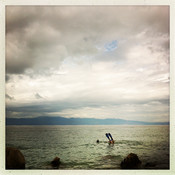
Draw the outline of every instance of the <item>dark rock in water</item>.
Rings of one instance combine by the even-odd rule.
[[[122,164],[120,164],[122,169],[138,169],[140,167],[141,163],[141,162],[136,154],[132,153],[131,153],[120,163]]]
[[[6,150],[6,169],[25,169],[25,159],[23,155],[20,150],[16,149],[17,148],[7,147]]]
[[[56,157],[55,157],[53,161],[51,163],[54,168],[59,168],[60,162],[60,158]]]
[[[156,165],[155,163],[149,162],[145,164],[145,168],[148,169],[154,168]]]

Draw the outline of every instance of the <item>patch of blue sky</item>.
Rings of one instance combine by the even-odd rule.
[[[105,51],[110,52],[115,50],[116,48],[117,50],[118,44],[117,40],[113,40],[112,42],[105,44],[104,48],[105,46]]]

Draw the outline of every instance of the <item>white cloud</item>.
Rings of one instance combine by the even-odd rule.
[[[48,113],[52,116],[61,116],[69,118],[101,118],[103,119],[108,118],[112,118],[130,120],[134,120],[145,121],[150,122],[148,121],[158,122],[161,118],[161,123],[162,121],[166,121],[169,119],[167,115],[169,108],[164,106],[162,103],[158,102],[153,102],[149,104],[134,104],[114,105],[109,105],[98,107],[84,107],[76,109],[65,109],[60,112],[58,112]]]

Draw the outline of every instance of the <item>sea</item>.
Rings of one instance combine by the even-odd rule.
[[[52,169],[51,162],[55,157],[59,157],[61,162],[59,169],[68,170],[95,170],[99,169],[103,170],[110,169],[120,169],[120,163],[128,154],[132,153],[137,154],[142,163],[141,165],[141,169],[169,169],[169,126],[165,125],[157,126],[149,125],[139,126],[127,125],[129,126],[119,125],[60,125],[38,126],[18,126],[6,126],[6,146],[18,148],[24,155],[26,162],[26,169]],[[105,134],[110,132],[116,144],[109,144]],[[99,143],[95,142],[99,139]]]

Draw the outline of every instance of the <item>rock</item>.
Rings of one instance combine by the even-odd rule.
[[[145,164],[145,168],[148,169],[154,168],[156,165],[155,163],[149,162]]]
[[[141,163],[141,162],[136,154],[132,153],[131,153],[120,163],[122,164],[120,164],[122,169],[138,169],[140,167]]]
[[[6,169],[25,169],[25,159],[23,155],[20,150],[16,149],[17,148],[7,147],[6,150]]]
[[[99,143],[99,140],[95,141],[98,143]]]
[[[51,163],[54,168],[59,168],[60,162],[60,158],[59,157],[55,157]]]

